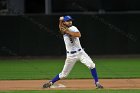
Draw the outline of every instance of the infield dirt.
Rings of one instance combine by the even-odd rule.
[[[0,90],[89,90],[94,89],[96,88],[94,84],[93,79],[72,79],[70,80],[61,80],[56,83],[52,86],[52,88],[43,89],[42,86],[45,83],[49,81],[50,80],[0,80]],[[140,79],[100,79],[100,83],[104,86],[105,89],[140,89]]]

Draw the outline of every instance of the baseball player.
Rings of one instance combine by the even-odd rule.
[[[97,74],[95,66],[95,63],[93,63],[92,59],[88,56],[86,52],[82,49],[79,39],[81,36],[80,32],[79,31],[76,27],[72,25],[72,20],[73,20],[71,16],[63,16],[65,17],[60,17],[59,22],[59,27],[60,31],[63,35],[64,40],[66,49],[67,56],[65,62],[62,72],[57,75],[52,80],[47,83],[46,82],[43,86],[43,88],[50,88],[50,86],[54,84],[57,81],[61,79],[62,79],[66,78],[72,69],[75,63],[79,60],[90,69],[92,75],[95,81],[96,88],[98,88],[102,89],[104,87],[99,83]]]

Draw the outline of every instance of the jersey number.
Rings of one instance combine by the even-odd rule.
[[[72,44],[73,42],[73,38],[70,37],[70,40]]]

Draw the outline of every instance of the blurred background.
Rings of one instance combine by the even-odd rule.
[[[64,42],[60,33],[59,34],[58,21],[59,17],[65,15],[71,15],[74,19],[73,24],[78,27],[83,36],[80,38],[82,46],[88,54],[93,55],[101,56],[108,55],[132,55],[139,56],[140,52],[140,1],[138,0],[0,0],[0,57],[11,56],[65,56],[65,49]]]

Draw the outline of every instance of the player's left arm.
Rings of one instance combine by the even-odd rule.
[[[71,36],[72,37],[81,37],[81,33],[80,32],[77,28],[78,27],[73,26],[72,28],[68,29],[67,29],[65,33]]]
[[[81,37],[81,33],[79,32],[72,32],[68,30],[66,32],[64,32],[72,37]]]

